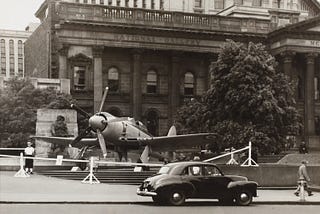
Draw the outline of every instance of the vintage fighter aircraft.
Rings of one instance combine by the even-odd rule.
[[[151,152],[167,152],[190,148],[207,144],[212,142],[216,135],[212,133],[204,133],[181,135],[176,135],[176,130],[174,126],[171,127],[167,136],[154,137],[148,132],[146,127],[141,122],[129,117],[116,117],[107,112],[102,112],[105,101],[108,91],[108,87],[106,87],[99,110],[100,111],[92,116],[77,106],[72,104],[71,107],[89,119],[89,125],[85,131],[79,134],[76,138],[72,137],[56,137],[34,136],[35,139],[41,139],[47,142],[62,145],[70,145],[74,147],[82,148],[82,152],[88,147],[101,144],[99,145],[105,158],[107,155],[107,148],[114,148],[119,155],[119,157],[123,156],[126,157],[126,152],[131,149],[134,150],[144,148],[140,158],[143,164],[147,162]],[[84,138],[91,132],[95,132],[97,137],[95,138]]]

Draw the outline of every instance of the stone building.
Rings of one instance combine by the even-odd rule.
[[[82,107],[91,112],[99,108],[104,86],[110,87],[105,110],[117,116],[132,116],[143,121],[151,132],[157,135],[164,135],[171,124],[177,109],[185,99],[202,95],[209,88],[210,78],[207,67],[216,60],[222,44],[228,39],[246,43],[250,41],[264,43],[279,62],[279,72],[284,72],[297,81],[296,96],[298,109],[304,116],[304,129],[302,134],[311,145],[320,147],[319,136],[317,129],[320,112],[319,90],[320,66],[320,4],[315,0],[161,0],[108,0],[101,1],[85,0],[71,1],[46,0],[35,14],[43,22],[25,43],[26,65],[26,75],[45,78],[57,78],[70,79],[71,94],[77,99]]]
[[[31,31],[26,31],[4,30],[0,30],[0,77],[5,78],[14,77],[12,76],[17,76],[24,77],[24,43],[31,34]]]

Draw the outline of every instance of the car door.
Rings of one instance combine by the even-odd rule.
[[[199,191],[201,191],[201,196],[205,198],[218,198],[222,195],[226,193],[227,189],[227,186],[230,181],[230,179],[224,176],[223,175],[219,169],[215,166],[209,165],[204,165],[202,170],[203,174],[203,175],[200,179],[201,186]]]

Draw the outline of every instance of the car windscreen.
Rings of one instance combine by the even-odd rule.
[[[170,169],[168,166],[163,166],[163,168],[162,166],[158,172],[158,174],[168,174],[168,173]]]

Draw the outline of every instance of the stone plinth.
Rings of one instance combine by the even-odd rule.
[[[52,136],[51,131],[51,127],[52,125],[56,120],[59,115],[63,116],[68,129],[68,134],[73,136],[77,136],[78,134],[77,118],[77,114],[75,110],[67,109],[38,109],[37,113],[36,132],[36,136]],[[52,144],[46,142],[42,140],[36,140],[35,145],[35,150],[36,156],[44,157],[48,157],[51,152],[52,154]],[[69,149],[68,147],[67,152],[70,153],[70,156],[74,156],[74,150],[75,148]]]

